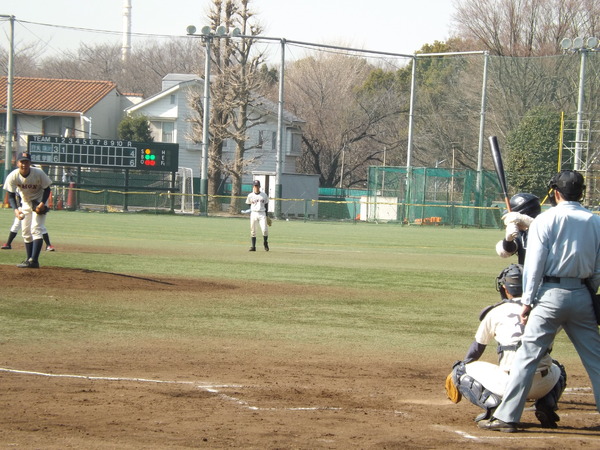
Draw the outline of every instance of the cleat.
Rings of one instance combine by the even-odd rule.
[[[250,247],[249,251],[251,252],[255,252],[256,251],[256,247]]]
[[[50,252],[54,252],[55,250],[55,249],[52,245],[48,245],[46,248],[46,251]]]
[[[493,412],[494,412],[496,408],[488,408],[487,410],[477,416],[476,417],[474,420],[475,422],[479,422],[483,420],[488,420],[493,416]]]
[[[29,268],[36,269],[40,267],[39,264],[39,262],[28,259],[17,265],[18,268]]]
[[[264,246],[264,250],[268,252],[269,251],[269,247],[267,243],[265,243]]]
[[[540,422],[542,428],[554,429],[558,428],[557,422],[561,419],[554,411],[543,409],[539,409],[534,412],[536,417]]]
[[[508,433],[512,433],[517,432],[517,428],[515,423],[507,423],[493,417],[488,421],[482,421],[478,422],[478,427],[482,429],[493,431],[499,431]]]
[[[9,250],[12,249],[11,244],[6,243],[2,245],[1,249],[5,250]]]

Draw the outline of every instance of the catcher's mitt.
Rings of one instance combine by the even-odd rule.
[[[272,226],[272,219],[269,217],[267,217],[267,224],[268,226]]]
[[[48,208],[45,204],[41,203],[35,208],[35,210],[36,214],[40,215],[45,214],[48,212]]]
[[[462,400],[462,395],[458,390],[455,385],[452,378],[452,373],[450,373],[446,378],[445,383],[445,387],[448,398],[454,403],[458,403]]]

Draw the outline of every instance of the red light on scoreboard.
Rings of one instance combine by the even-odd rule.
[[[144,165],[149,166],[154,166],[156,163],[156,155],[152,153],[153,152],[149,149],[147,147],[144,151]]]

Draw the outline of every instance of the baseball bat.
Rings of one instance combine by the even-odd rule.
[[[506,180],[502,157],[500,151],[497,138],[496,136],[490,136],[489,139],[493,160],[495,169],[502,191],[507,209],[509,212],[511,211],[510,202],[508,195]]]

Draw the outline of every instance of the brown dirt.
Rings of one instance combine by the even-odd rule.
[[[489,447],[496,448],[592,448],[600,444],[599,420],[586,376],[580,364],[569,368],[569,388],[560,403],[561,423],[557,430],[541,430],[531,410],[525,410],[522,433],[510,434],[479,431],[472,419],[480,410],[464,400],[457,406],[446,399],[442,381],[450,368],[437,361],[419,358],[392,360],[380,354],[351,357],[332,350],[316,350],[300,346],[265,348],[251,342],[228,344],[222,341],[196,343],[135,341],[91,348],[77,342],[49,349],[44,344],[21,346],[0,336],[0,448],[84,448],[88,449],[189,448],[295,448],[302,449],[381,448],[436,448],[457,449]],[[207,291],[239,288],[214,282],[163,278],[156,280],[99,272],[41,267],[47,293],[64,293],[65,285],[70,289],[114,289],[116,281],[122,290],[191,289]],[[14,288],[31,282],[31,272],[1,266],[3,288]]]

